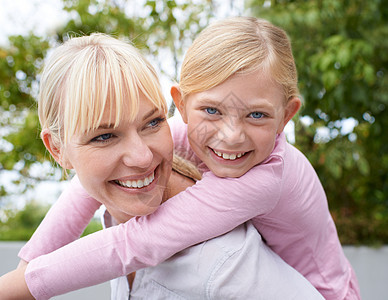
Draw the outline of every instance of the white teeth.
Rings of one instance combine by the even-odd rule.
[[[239,158],[245,155],[246,153],[246,152],[234,154],[230,154],[224,153],[214,150],[213,150],[216,154],[218,156],[224,158],[222,159],[231,160],[236,160],[234,159]]]
[[[144,186],[148,186],[150,182],[151,181],[147,178],[145,178],[144,182]]]
[[[151,174],[151,175],[142,180],[133,180],[123,181],[115,180],[117,181],[115,182],[124,187],[133,188],[141,188],[147,186],[154,181],[154,173]]]

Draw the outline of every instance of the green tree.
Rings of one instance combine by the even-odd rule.
[[[33,164],[44,159],[45,152],[43,146],[39,141],[39,135],[38,120],[35,107],[35,97],[37,93],[37,72],[40,68],[49,46],[48,42],[39,37],[32,35],[26,37],[20,36],[14,36],[9,38],[9,45],[5,48],[0,48],[0,125],[1,129],[0,134],[1,141],[0,148],[0,172],[4,173],[8,171],[15,170],[21,175],[18,180],[19,185],[23,191],[32,186],[34,182],[30,177],[28,171]],[[1,200],[7,193],[7,189],[2,184],[1,189]]]
[[[305,102],[300,116],[309,116],[314,122],[308,127],[298,120],[296,126],[296,146],[306,154],[316,169],[326,190],[331,210],[336,222],[343,243],[365,243],[388,242],[388,235],[384,229],[388,224],[388,137],[382,133],[388,124],[388,79],[387,75],[388,59],[388,1],[384,0],[359,1],[355,0],[342,1],[330,0],[313,1],[293,0],[264,1],[250,0],[247,4],[255,16],[266,18],[287,31],[292,41],[293,50],[299,74],[301,93]],[[357,125],[352,132],[343,133],[343,120],[353,118]],[[323,128],[327,129],[327,139],[321,139],[318,131]]]
[[[18,211],[12,210],[11,209],[3,210],[0,216],[0,240],[4,240],[25,241],[29,240],[31,236],[43,219],[49,208],[49,206],[40,204],[34,201],[31,201],[22,209]],[[93,219],[89,224],[84,231],[83,236],[87,235],[91,233],[102,229],[102,226],[99,221]]]
[[[42,206],[35,202],[30,202],[21,210],[16,212],[13,210],[4,210],[2,216],[0,223],[0,240],[28,240],[43,219],[48,209],[46,206]]]

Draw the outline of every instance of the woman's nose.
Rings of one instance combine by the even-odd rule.
[[[152,163],[153,159],[153,152],[147,144],[142,138],[136,133],[131,135],[131,137],[127,139],[127,141],[125,144],[125,149],[123,149],[123,161],[126,166],[132,167],[145,168],[149,167]]]

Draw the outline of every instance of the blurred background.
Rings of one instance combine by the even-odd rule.
[[[0,240],[27,240],[39,224],[50,205],[55,201],[65,184],[61,170],[53,164],[40,139],[36,105],[40,70],[51,49],[71,36],[102,32],[130,41],[144,53],[159,72],[167,101],[171,104],[169,89],[173,82],[178,82],[180,65],[186,50],[198,33],[212,21],[232,15],[248,15],[265,18],[286,30],[290,37],[299,74],[299,85],[304,103],[299,114],[288,128],[288,136],[291,142],[305,154],[314,166],[326,191],[331,212],[335,220],[342,245],[349,245],[378,247],[388,243],[388,135],[383,132],[388,126],[388,0],[317,0],[313,1],[299,0],[197,0],[193,1],[179,0],[108,0],[104,1],[94,0],[0,0]],[[87,229],[86,234],[101,228],[96,220]],[[386,255],[381,263],[388,269],[388,259]],[[172,105],[169,114],[175,113]]]

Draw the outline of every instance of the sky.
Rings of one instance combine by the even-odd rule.
[[[7,36],[9,35],[24,34],[32,30],[38,35],[43,35],[47,32],[56,28],[62,23],[66,21],[66,14],[61,10],[62,6],[62,2],[59,0],[0,0],[0,44],[3,45],[7,43]]]

